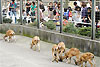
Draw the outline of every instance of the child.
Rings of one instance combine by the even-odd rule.
[[[87,18],[86,22],[89,23],[91,22],[91,8],[89,6],[87,9]]]
[[[68,16],[69,12],[67,9],[68,8],[64,8],[64,19],[65,17],[68,21],[69,15]]]
[[[68,23],[69,22],[65,19],[67,18],[64,18],[63,23],[63,24],[65,27]]]
[[[27,23],[29,23],[31,22],[31,19],[29,13],[27,13],[27,19],[26,17]]]
[[[23,12],[23,16],[26,16],[26,13],[24,9]]]
[[[69,20],[72,21],[72,9],[69,9]]]

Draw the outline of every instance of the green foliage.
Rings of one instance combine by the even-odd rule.
[[[21,22],[21,19],[17,19],[18,22]]]
[[[17,19],[18,23],[22,24],[21,23],[21,19]],[[27,23],[27,21],[23,19],[23,24]]]
[[[29,26],[37,26],[38,23],[36,21],[34,22],[29,24]]]
[[[100,38],[100,29],[97,33],[96,31],[96,38]]]
[[[73,23],[69,23],[68,26],[67,24],[63,30],[65,32],[76,34],[77,34],[78,30],[76,27],[75,28]]]
[[[79,35],[88,36],[90,37],[91,35],[91,27],[83,27],[79,29],[78,33]]]
[[[56,24],[51,20],[47,22],[42,23],[46,26],[47,26],[47,28],[52,30],[56,29]]]
[[[79,35],[81,35],[90,37],[91,35],[91,27],[82,27],[84,28],[80,28],[78,32]],[[100,38],[100,31],[99,29],[96,33],[95,31],[95,34],[96,38]]]
[[[11,23],[12,21],[13,20],[9,18],[5,18],[4,16],[3,21],[3,23]]]

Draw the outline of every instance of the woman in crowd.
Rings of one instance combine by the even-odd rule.
[[[26,10],[27,16],[29,14],[31,3],[30,4],[29,0],[27,0],[26,6]]]
[[[86,22],[87,16],[87,10],[86,3],[84,2],[82,2],[82,22]]]
[[[75,13],[73,17],[73,20],[76,22],[82,22],[81,15],[81,7],[77,6],[75,9]]]
[[[31,12],[32,16],[35,16],[36,6],[34,1],[33,1],[31,6],[32,14]]]
[[[48,8],[49,16],[47,16],[51,19],[54,19],[53,12],[53,4],[54,3],[50,2]]]
[[[35,16],[36,6],[34,1],[33,0],[31,7],[31,12],[32,10],[31,15],[34,16]],[[30,20],[33,22],[34,22],[35,18],[34,17]]]

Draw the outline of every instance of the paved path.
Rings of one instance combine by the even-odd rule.
[[[53,44],[41,41],[41,50],[40,52],[36,51],[32,51],[34,50],[30,49],[30,45],[29,45],[31,42],[32,38],[22,36],[18,35],[16,35],[16,42],[9,43],[4,41],[3,39],[2,41],[2,37],[5,35],[1,34],[0,35],[0,67],[79,67],[75,65],[74,65],[73,61],[72,64],[69,64],[65,63],[66,59],[64,62],[55,63],[57,62],[52,62],[52,57],[51,53],[52,55],[51,51],[52,45]],[[96,57],[96,61],[97,67],[100,67],[99,62],[100,62],[100,58],[98,57]]]

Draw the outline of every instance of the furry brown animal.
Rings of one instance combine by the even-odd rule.
[[[56,61],[57,63],[59,59],[58,51],[59,52],[58,46],[55,44],[52,48],[52,54],[53,58],[52,62]]]
[[[60,42],[58,43],[59,55],[59,61],[63,62],[62,61],[62,58],[61,60],[62,56],[62,55],[65,51],[65,46],[64,42]]]
[[[8,30],[3,38],[4,38],[5,41],[7,41],[6,37],[10,38],[8,40],[9,43],[12,39],[13,36],[14,38],[15,32],[12,30]]]
[[[35,47],[35,49],[34,49],[36,52],[36,46],[38,46],[38,50],[40,51],[40,38],[38,36],[34,36],[36,37],[33,37],[31,45],[30,49],[31,47],[31,50],[34,45]]]
[[[66,58],[67,59],[68,57],[68,63],[71,63],[71,58],[74,56],[76,56],[78,62],[80,52],[79,49],[75,48],[72,48],[68,50],[69,51],[64,54],[66,55],[61,57],[62,60]]]
[[[81,67],[83,67],[83,62],[85,62],[85,67],[87,67],[87,63],[86,65],[87,61],[91,64],[91,67],[93,67],[92,59],[94,63],[94,67],[95,67],[94,56],[95,55],[89,52],[87,52],[82,54],[81,53],[79,60],[77,62],[75,59],[75,64],[78,65],[82,64],[81,65]]]
[[[64,42],[59,42],[58,45],[59,53],[61,57],[63,55],[61,54],[65,52],[65,46]]]

